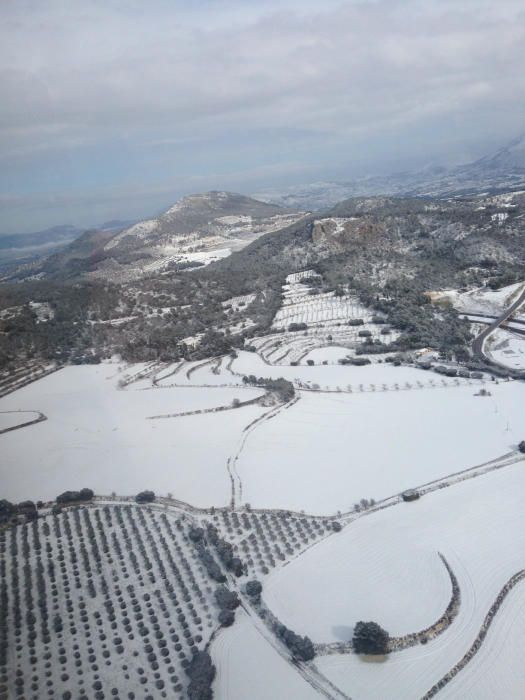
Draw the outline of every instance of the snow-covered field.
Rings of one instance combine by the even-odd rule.
[[[230,485],[225,465],[236,446],[244,427],[264,411],[261,407],[253,406],[236,410],[170,419],[146,420],[150,416],[183,412],[231,404],[234,398],[245,400],[261,394],[260,390],[225,388],[135,388],[134,384],[120,391],[117,386],[123,374],[115,364],[68,367],[5,397],[0,402],[0,410],[6,411],[30,408],[44,412],[48,421],[2,435],[0,475],[3,497],[17,502],[28,498],[47,500],[66,490],[89,486],[99,493],[132,494],[147,487],[161,494],[172,492],[180,499],[189,501],[196,505],[223,505],[229,501]]]
[[[441,377],[432,372],[405,366],[394,367],[391,363],[377,362],[366,366],[338,365],[339,364],[308,366],[270,365],[264,362],[258,354],[242,351],[232,363],[232,369],[235,373],[276,378],[283,377],[301,386],[317,387],[327,391],[333,390],[350,391],[377,391],[407,388],[407,383],[413,388],[420,386],[453,386],[464,383],[464,380]],[[331,348],[326,347],[318,352],[320,357]]]
[[[350,637],[353,624],[360,619],[374,619],[393,633],[416,631],[438,617],[445,607],[450,595],[450,584],[437,556],[438,550],[446,556],[458,579],[461,591],[461,604],[458,616],[446,632],[425,644],[395,653],[374,663],[352,654],[318,657],[315,665],[352,698],[402,698],[410,700],[419,698],[461,658],[473,643],[485,616],[506,581],[524,567],[525,525],[521,516],[525,477],[525,464],[520,462],[515,465],[425,496],[418,502],[400,505],[360,518],[338,535],[311,548],[304,555],[270,576],[265,589],[265,600],[282,621],[302,634],[309,633],[318,642]],[[508,595],[477,656],[444,690],[442,696],[452,698],[521,698],[523,689],[523,669],[518,650],[522,648],[523,612],[525,583],[520,583]],[[511,638],[505,641],[507,631]]]
[[[495,362],[513,369],[521,370],[525,370],[525,336],[510,332],[501,328],[499,328],[490,335],[485,344],[485,350]]]
[[[495,458],[515,448],[524,435],[523,404],[523,385],[515,381],[488,386],[492,395],[487,397],[475,396],[481,386],[467,383],[452,387],[360,392],[349,394],[330,394],[301,392],[301,399],[289,409],[281,412],[250,435],[238,460],[237,469],[242,485],[243,499],[254,507],[281,507],[321,514],[349,511],[361,498],[380,499],[445,475]]]
[[[355,699],[420,698],[469,650],[490,607],[507,579],[522,568],[525,539],[521,498],[525,485],[525,461],[425,495],[415,503],[398,503],[381,511],[354,511],[360,499],[382,499],[510,453],[525,436],[522,382],[447,378],[429,371],[377,361],[364,367],[337,364],[350,349],[318,339],[318,345],[306,349],[299,366],[271,363],[284,348],[271,348],[276,335],[255,339],[268,354],[240,351],[237,356],[197,362],[121,364],[115,361],[98,365],[67,367],[0,399],[0,429],[43,413],[48,420],[0,436],[2,497],[13,501],[51,499],[64,490],[90,487],[97,493],[134,494],[145,488],[202,507],[229,505],[233,493],[237,509],[192,514],[202,525],[208,517],[245,563],[248,577],[263,580],[263,600],[285,625],[321,644],[349,640],[356,620],[376,620],[394,636],[418,631],[438,620],[451,596],[451,580],[437,552],[445,556],[462,588],[459,615],[444,633],[423,646],[415,646],[374,663],[352,654],[319,656],[313,661],[318,670],[345,695]],[[321,697],[290,662],[269,629],[249,608],[239,611],[233,627],[218,634],[210,649],[218,670],[214,686],[217,700],[280,700]],[[443,697],[477,700],[497,697],[519,700],[524,678],[519,656],[525,628],[525,582],[511,591],[501,608],[478,655],[442,692]],[[182,413],[227,407],[262,396],[262,389],[246,388],[242,375],[289,379],[296,386],[296,401],[281,407],[260,405],[174,417]],[[256,510],[276,508],[321,515],[352,512],[342,532],[332,533],[332,520]],[[211,630],[206,601],[213,592],[209,581],[202,580],[199,614],[205,624],[192,630],[205,638]],[[160,545],[157,515],[147,514],[148,524],[138,527],[149,548]],[[74,658],[60,651],[60,640],[53,640],[52,653],[68,657],[61,672],[71,678]],[[152,678],[175,686],[186,680],[177,660],[174,682],[163,672]],[[116,664],[99,674],[109,688],[118,686]],[[511,334],[499,330],[490,352],[505,352],[500,336]],[[32,663],[40,685],[46,677],[45,663]],[[16,528],[18,550],[24,549],[22,528]],[[56,688],[64,683],[57,669],[51,676]],[[117,586],[117,576],[106,565],[103,569]],[[28,654],[19,650],[20,665],[28,664]],[[81,527],[71,514],[73,534]],[[177,536],[183,554],[188,541]],[[186,555],[202,575],[190,550]],[[53,549],[52,535],[41,532]],[[88,600],[89,616],[97,610]],[[244,584],[230,577],[229,586]],[[133,683],[124,677],[122,689]],[[67,562],[67,576],[75,572]]]
[[[522,282],[502,287],[501,289],[494,291],[489,288],[480,288],[464,292],[460,292],[456,290],[450,290],[433,293],[432,298],[437,301],[442,300],[447,300],[459,311],[475,313],[484,313],[495,316],[499,315],[514,302],[524,287],[524,283]]]
[[[311,700],[319,698],[318,694],[296,671],[291,665],[284,660],[247,617],[244,613],[238,613],[235,625],[221,634],[212,647],[212,657],[220,670],[214,685],[217,700],[303,700]]]
[[[7,430],[34,420],[38,418],[39,413],[35,411],[24,411],[20,410],[18,411],[0,411],[0,431]]]
[[[520,698],[525,684],[525,668],[522,661],[523,640],[525,639],[525,586],[522,584],[513,590],[501,608],[490,629],[490,638],[470,663],[442,693],[442,697],[451,700],[459,697],[480,700],[494,700],[494,698]]]

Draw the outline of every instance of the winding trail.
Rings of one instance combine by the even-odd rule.
[[[490,335],[513,315],[525,301],[525,286],[514,302],[499,316],[482,331],[474,340],[472,344],[472,350],[475,358],[489,366],[495,366],[501,368],[508,369],[510,374],[514,374],[514,371],[501,364],[496,362],[491,358],[486,355],[483,348],[485,341]]]
[[[238,461],[243,451],[249,436],[263,423],[273,418],[283,411],[296,404],[301,397],[296,396],[287,403],[272,407],[245,427],[238,447],[234,455],[230,456],[227,461],[227,469],[231,483],[232,492],[231,493],[231,509],[234,509],[236,504],[242,500],[242,481],[237,470]]]
[[[348,696],[319,671],[314,662],[302,662],[292,658],[289,651],[274,634],[270,626],[252,606],[242,591],[238,591],[245,610],[260,633],[296,670],[304,679],[324,697],[330,700],[350,700]],[[390,652],[399,651],[418,644],[424,644],[427,640],[444,632],[452,623],[458,613],[461,600],[460,592],[456,577],[443,556],[439,554],[449,574],[452,587],[452,596],[444,613],[434,624],[424,630],[392,639]],[[233,510],[238,509],[243,497],[242,481],[237,468],[246,446],[249,436],[261,425],[296,403],[301,398],[298,394],[291,402],[274,406],[247,425],[243,430],[237,449],[228,459],[226,465],[231,485],[231,498],[229,508]],[[525,459],[525,455],[513,450],[495,459],[442,477],[416,487],[421,496],[443,488],[447,488],[461,482],[505,467]],[[477,652],[484,640],[491,623],[506,596],[514,586],[525,578],[525,569],[514,575],[507,583],[492,606],[473,645],[461,660],[437,683],[427,693],[422,700],[428,700],[433,697],[463,669]],[[352,511],[341,515],[336,519],[346,526],[358,518],[365,517],[385,508],[403,504],[402,494],[398,493],[382,500],[366,510],[358,513]],[[481,349],[485,338],[497,327],[506,321],[525,299],[525,288],[519,298],[493,325],[485,330],[484,338],[476,338]],[[201,516],[209,513],[209,509],[197,509],[188,504],[171,499],[158,499],[159,503],[164,503],[192,515]],[[316,645],[316,650],[319,655],[330,653],[343,653],[351,651],[351,643],[344,643],[350,648],[341,650],[341,643]],[[237,373],[233,369],[233,357],[225,367],[234,377]],[[192,368],[185,374],[188,378],[193,371],[211,362],[207,361]],[[238,584],[231,580],[232,590],[238,590]],[[182,368],[179,364],[174,374]],[[310,546],[318,546],[322,540]]]
[[[295,667],[304,679],[324,697],[330,700],[352,700],[338,688],[315,667],[315,662],[301,662],[292,658],[289,651],[275,636],[271,628],[254,608],[231,574],[225,572],[233,590],[237,590],[243,607],[258,630],[286,661]],[[474,478],[519,462],[525,460],[525,455],[513,450],[496,459],[455,473],[415,488],[423,495],[439,489],[450,487],[467,479]],[[478,650],[485,637],[492,620],[506,596],[514,586],[525,578],[525,569],[514,575],[505,585],[486,617],[482,628],[470,650],[421,700],[429,700],[456,675],[464,668]],[[439,634],[449,626],[457,612],[454,607],[459,604],[459,591],[454,595],[457,580],[444,557],[440,555],[451,579],[453,594],[445,612],[437,622],[426,630],[395,639],[402,644],[401,649],[421,643],[424,635]],[[385,508],[405,504],[400,494],[396,494],[359,513],[351,512],[336,518],[346,526],[358,518],[367,517]],[[168,506],[193,517],[206,516],[210,515],[210,509],[197,508],[186,503],[172,498],[157,498],[157,503],[148,507],[163,508]],[[241,452],[246,438],[261,422],[289,406],[293,402],[273,408],[248,425],[238,450],[237,455]],[[96,496],[96,502],[134,501],[132,497],[118,497]],[[235,480],[230,462],[228,467],[232,482],[232,501],[235,508]],[[311,549],[325,541],[325,537],[306,548]],[[265,510],[253,509],[253,513],[274,512]],[[336,516],[322,516],[326,519]],[[324,653],[338,653],[334,651]]]
[[[456,576],[443,554],[437,552],[447,571],[450,578],[452,590],[450,600],[444,612],[437,621],[423,630],[398,637],[391,637],[389,643],[389,653],[401,651],[419,644],[424,644],[441,634],[449,628],[459,612],[461,600],[461,595],[459,585]],[[323,655],[353,653],[353,645],[351,640],[344,642],[320,643],[315,645],[316,655]]]
[[[519,583],[525,579],[525,569],[519,571],[510,578],[503,587],[488,612],[473,644],[457,664],[435,684],[432,687],[420,700],[429,700],[438,694],[457,674],[461,672],[479,651],[498,612],[501,606],[512,589]]]

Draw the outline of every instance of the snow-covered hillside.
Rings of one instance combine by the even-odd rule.
[[[208,192],[184,197],[159,217],[139,222],[121,231],[105,243],[96,269],[89,272],[92,278],[109,278],[128,281],[149,273],[203,266],[231,254],[264,234],[279,230],[299,220],[304,214],[228,192]]]

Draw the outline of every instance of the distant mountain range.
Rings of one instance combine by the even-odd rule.
[[[50,277],[82,277],[86,279],[107,279],[120,282],[130,281],[152,273],[159,274],[203,266],[229,255],[234,251],[242,248],[264,234],[281,229],[299,220],[304,214],[238,194],[216,191],[186,196],[157,218],[141,221],[130,226],[115,228],[98,228],[75,237],[68,245],[44,260],[21,266],[15,271],[13,278],[20,279]]]
[[[470,163],[451,168],[439,167],[430,167],[417,171],[401,172],[386,176],[375,176],[344,182],[320,182],[277,190],[266,190],[252,195],[260,200],[276,203],[285,206],[311,210],[320,210],[328,208],[347,198],[383,195],[387,196],[447,198],[494,194],[525,189],[525,134],[512,141],[494,154],[482,158]]]
[[[19,264],[53,254],[65,248],[73,241],[82,235],[87,230],[70,225],[61,225],[31,233],[9,234],[0,235],[0,267],[18,262]],[[115,232],[133,223],[128,221],[111,220],[93,228],[96,230],[111,231]]]
[[[369,177],[347,182],[322,182],[280,190],[269,190],[250,197],[234,193],[214,191],[186,196],[158,217],[138,222],[110,221],[87,231],[71,226],[57,226],[37,233],[0,236],[0,265],[4,270],[3,279],[22,279],[30,277],[82,277],[86,279],[109,279],[122,282],[139,278],[146,274],[159,274],[203,266],[227,256],[252,242],[262,235],[287,227],[305,216],[305,212],[324,211],[349,198],[381,196],[441,200],[494,195],[503,192],[525,191],[525,136],[520,136],[494,154],[454,168],[430,167],[414,172],[403,172],[385,176]]]

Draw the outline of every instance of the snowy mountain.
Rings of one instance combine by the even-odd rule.
[[[99,230],[87,232],[62,252],[49,258],[40,269],[27,270],[24,275],[65,276],[80,276],[91,279],[108,279],[112,281],[130,281],[148,275],[200,267],[227,256],[240,249],[264,234],[276,231],[302,218],[304,214],[233,193],[214,191],[186,196],[159,217],[138,222],[121,230]]]
[[[517,172],[523,171],[525,174],[525,134],[522,135],[513,140],[504,147],[491,156],[485,157],[473,163],[471,167],[484,168],[494,170],[507,170]]]
[[[26,263],[51,256],[72,246],[74,242],[86,236],[85,230],[71,225],[59,225],[47,229],[31,233],[9,234],[0,235],[0,267],[6,267]],[[119,231],[131,225],[131,221],[112,220],[91,228],[90,231],[105,232],[109,235],[114,235]]]
[[[346,182],[320,182],[288,188],[284,190],[267,190],[253,195],[263,201],[274,202],[286,206],[317,210],[329,208],[341,200],[352,197],[366,197],[380,195],[394,196],[443,198],[471,196],[525,189],[525,134],[515,139],[495,153],[472,162],[452,168],[438,167],[430,167],[412,172],[400,172],[385,176],[374,176]]]

